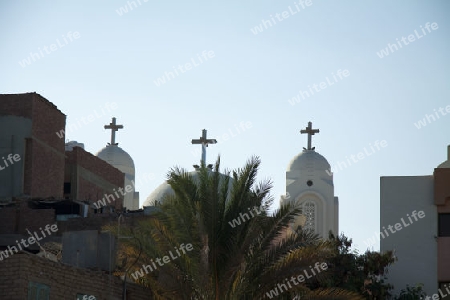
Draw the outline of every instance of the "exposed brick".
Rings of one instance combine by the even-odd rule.
[[[0,115],[13,115],[27,118],[32,120],[32,129],[31,136],[26,139],[24,178],[24,193],[34,197],[48,198],[52,197],[57,198],[62,198],[63,194],[64,162],[64,153],[65,141],[57,136],[56,133],[65,128],[66,116],[52,103],[40,95],[35,93],[26,93],[24,94],[0,94]]]
[[[23,201],[21,202],[17,202],[15,206],[10,206],[0,209],[0,226],[0,234],[27,234],[26,227],[32,232],[40,232],[39,228],[48,224],[55,224],[55,213],[54,209],[33,209],[29,207],[29,201]]]
[[[107,300],[122,299],[123,282],[120,278],[98,271],[82,269],[55,262],[27,253],[19,253],[11,256],[0,262],[0,299],[17,300],[28,299],[28,290],[29,282],[34,282],[50,286],[50,300],[72,299],[76,299],[76,293],[94,295],[99,300]],[[142,300],[153,299],[150,294],[149,290],[133,283],[127,283],[127,300]]]
[[[73,199],[84,201],[89,201],[89,203],[97,202],[99,200],[104,197],[105,194],[112,194],[120,188],[124,188],[124,183],[125,175],[121,171],[83,149],[79,147],[74,147],[72,151],[66,151],[66,165],[65,182],[70,182],[73,190],[71,193]],[[82,177],[78,172],[79,167],[83,168],[85,172],[89,173],[84,175],[90,175],[100,177],[102,181],[106,182],[111,186],[110,188],[97,184]],[[123,210],[123,196],[118,192],[119,197],[113,197],[117,200],[110,204],[118,210]]]

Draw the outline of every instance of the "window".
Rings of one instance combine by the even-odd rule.
[[[64,185],[64,194],[70,194],[71,192],[71,183],[69,182],[65,182]]]
[[[103,213],[103,209],[104,207],[103,206],[98,209],[94,208],[94,214],[102,214]]]
[[[29,282],[28,293],[28,300],[49,300],[50,288],[50,287],[44,284],[42,284],[34,282]]]
[[[438,214],[438,236],[443,237],[450,237],[450,213],[442,213]]]
[[[316,206],[313,202],[309,201],[303,204],[303,215],[305,215],[306,219],[306,221],[304,227],[305,230],[315,232],[316,214]]]

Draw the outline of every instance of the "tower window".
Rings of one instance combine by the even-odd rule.
[[[314,202],[308,201],[303,206],[303,215],[305,215],[306,219],[306,221],[304,225],[304,229],[308,231],[314,232],[315,231],[316,213],[316,206]]]

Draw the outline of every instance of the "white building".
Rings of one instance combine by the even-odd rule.
[[[118,146],[118,143],[115,143],[115,131],[123,128],[123,125],[116,125],[116,118],[113,118],[111,123],[109,125],[105,125],[105,129],[111,129],[111,142],[97,153],[96,156],[118,169],[125,174],[124,190],[124,208],[131,210],[135,210],[139,209],[139,192],[135,192],[135,166],[132,158],[128,153]]]
[[[292,159],[288,166],[286,173],[286,193],[287,197],[281,200],[281,205],[288,202],[296,202],[302,206],[302,215],[305,217],[299,216],[294,226],[304,224],[304,228],[318,234],[323,238],[327,238],[330,231],[336,236],[339,232],[339,203],[338,198],[334,194],[333,174],[330,171],[330,165],[324,157],[315,151],[315,147],[311,147],[311,136],[320,131],[316,129],[312,129],[312,125],[310,121],[307,128],[300,133],[308,133],[308,147]]]
[[[394,294],[398,294],[407,285],[412,286],[423,283],[425,292],[430,296],[439,294],[439,288],[444,295],[448,294],[443,286],[450,284],[450,146],[448,152],[448,160],[437,167],[432,175],[416,176],[385,176],[380,178],[380,252],[393,251],[398,260],[389,269],[388,282],[394,286]]]

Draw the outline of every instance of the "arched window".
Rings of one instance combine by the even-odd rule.
[[[306,219],[306,221],[303,228],[308,231],[315,232],[316,216],[316,206],[314,202],[308,201],[303,204],[303,215],[305,215]]]

